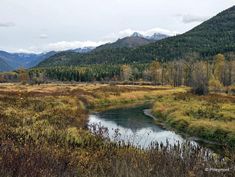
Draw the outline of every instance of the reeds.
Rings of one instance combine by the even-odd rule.
[[[198,177],[203,176],[214,177],[229,176],[233,177],[235,160],[234,153],[230,153],[227,158],[221,158],[217,155],[205,157],[206,149],[199,147],[194,147],[188,144],[183,145],[183,147],[157,144],[153,144],[149,149],[134,148],[131,144],[125,144],[122,142],[112,142],[108,139],[107,130],[103,127],[96,128],[93,134],[86,129],[87,114],[89,113],[84,109],[86,104],[83,99],[80,99],[83,93],[76,92],[76,95],[60,94],[55,93],[51,95],[47,92],[44,96],[42,92],[35,94],[25,92],[24,94],[15,91],[11,96],[4,93],[0,93],[0,176],[7,177],[14,176],[25,176],[30,177],[34,176],[63,177],[68,176],[91,177],[177,177]],[[205,171],[206,168],[230,169],[229,171],[223,172]]]

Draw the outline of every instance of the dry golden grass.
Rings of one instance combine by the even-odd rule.
[[[153,86],[119,85],[97,84],[52,84],[32,85],[10,84],[0,84],[0,94],[6,94],[17,95],[21,94],[33,96],[76,96],[86,102],[90,108],[103,109],[103,108],[107,109],[109,107],[117,107],[124,104],[130,104],[141,103],[145,101],[155,100],[158,96],[170,95],[176,93],[184,93],[190,90],[186,87],[180,87],[176,88],[169,86]]]
[[[162,99],[157,101],[153,107],[153,112],[165,122],[174,128],[182,132],[188,133],[194,136],[198,136],[208,140],[216,141],[220,143],[228,144],[234,146],[235,144],[235,97],[227,95],[219,95],[197,96],[189,94],[180,94],[173,96],[169,97],[165,97]]]
[[[230,164],[226,162],[220,163],[216,160],[212,159],[207,162],[204,161],[204,149],[190,147],[180,150],[180,148],[170,147],[156,147],[149,150],[145,151],[128,146],[121,146],[103,138],[102,133],[106,130],[102,128],[97,128],[97,132],[91,134],[86,128],[87,112],[86,107],[94,103],[94,108],[99,107],[106,107],[112,105],[122,105],[129,103],[138,103],[144,100],[150,100],[168,94],[186,92],[187,88],[158,87],[146,86],[118,86],[86,84],[73,85],[61,84],[51,84],[35,86],[14,84],[5,84],[0,86],[0,176],[42,176],[55,177],[59,176],[104,177],[117,177],[121,176],[138,177],[165,177],[180,176],[184,177],[193,176],[205,176],[212,177],[222,176],[219,174],[208,174],[203,170],[208,167],[228,168]],[[233,172],[228,171],[225,175],[233,177]],[[187,149],[189,148],[193,151],[190,155]]]

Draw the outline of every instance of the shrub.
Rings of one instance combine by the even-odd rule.
[[[211,79],[209,82],[209,91],[212,92],[221,92],[223,90],[223,86],[220,82],[219,80],[215,79]]]

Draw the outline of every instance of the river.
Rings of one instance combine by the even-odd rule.
[[[151,117],[144,114],[144,110],[149,107],[145,106],[138,106],[140,107],[127,108],[117,109],[91,114],[89,117],[89,121],[88,125],[97,125],[108,128],[108,137],[113,141],[124,141],[125,143],[129,143],[134,146],[143,148],[147,148],[154,143],[166,145],[168,143],[171,145],[177,144],[181,144],[187,141],[182,136],[172,131],[164,129],[154,123],[154,119]],[[196,145],[197,143],[193,141],[190,142]]]

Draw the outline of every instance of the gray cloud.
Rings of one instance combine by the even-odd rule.
[[[52,0],[0,0],[0,47],[2,50],[13,51],[20,49],[27,49],[31,51],[41,51],[58,48],[58,50],[88,45],[96,46],[98,41],[112,41],[125,35],[129,35],[135,31],[150,35],[155,32],[161,32],[174,35],[175,31],[179,33],[183,33],[195,27],[199,23],[192,23],[204,21],[208,17],[212,17],[223,10],[234,5],[234,0],[173,0],[60,0],[56,1]],[[173,14],[182,14],[180,17]],[[36,47],[31,49],[30,46]]]
[[[46,34],[40,34],[39,38],[42,39],[48,39],[48,35]]]
[[[18,49],[16,52],[25,53],[36,53],[52,51],[62,51],[72,49],[87,47],[96,47],[102,45],[106,43],[113,42],[120,38],[126,37],[131,35],[135,32],[137,32],[143,35],[147,36],[152,35],[155,33],[159,33],[166,34],[172,36],[173,36],[180,33],[179,32],[173,31],[168,30],[155,27],[157,28],[153,28],[144,30],[126,29],[116,32],[111,33],[105,36],[99,40],[90,40],[80,41],[76,40],[68,41],[61,41],[49,43],[39,46],[34,46],[23,48]],[[39,34],[39,38],[43,40],[45,39],[49,39],[49,36],[45,33]]]
[[[11,22],[0,22],[0,27],[11,27],[15,26],[15,24]]]
[[[209,19],[209,17],[192,15],[182,15],[182,22],[187,24],[187,23],[202,22],[203,22]]]
[[[31,46],[27,48],[22,48],[15,50],[14,51],[18,53],[37,53],[53,51],[63,51],[73,49],[88,47],[96,47],[102,45],[106,43],[110,42],[112,41],[61,41],[59,42],[51,43],[39,46]]]

